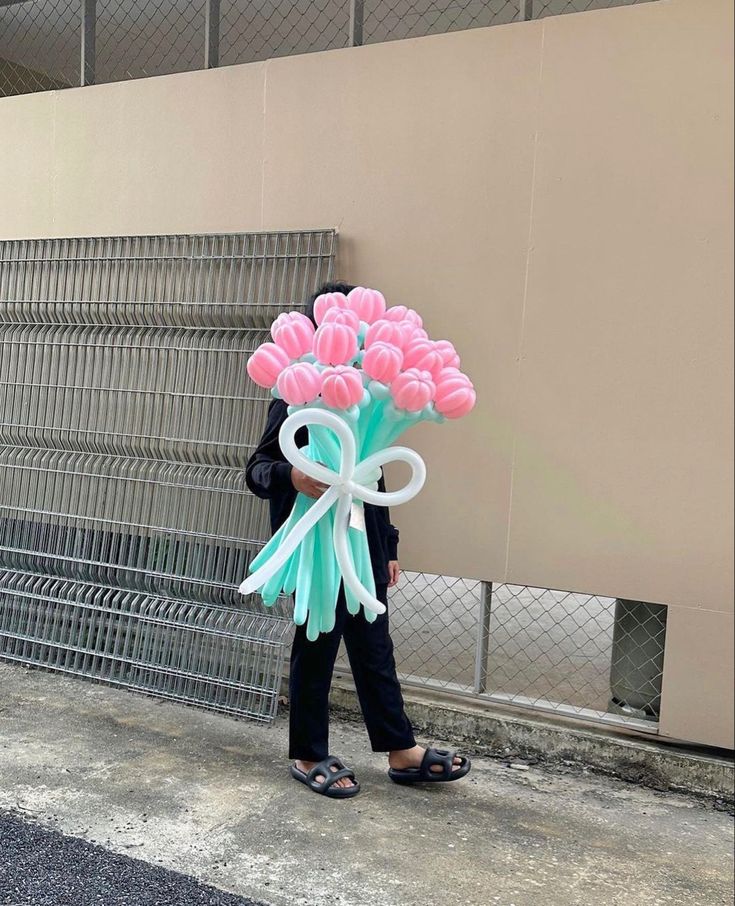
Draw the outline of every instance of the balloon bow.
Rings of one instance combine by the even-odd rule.
[[[377,451],[358,463],[355,437],[343,418],[327,410],[309,408],[290,414],[281,427],[279,438],[281,450],[292,465],[308,476],[329,487],[295,524],[289,526],[276,551],[239,586],[240,594],[250,594],[260,590],[286,563],[313,527],[336,505],[333,532],[334,553],[346,588],[367,610],[377,614],[385,613],[386,608],[360,580],[354,562],[348,535],[354,500],[383,507],[399,505],[410,500],[419,493],[426,479],[426,464],[416,452],[406,447],[390,447]],[[338,438],[340,445],[339,471],[334,470],[305,456],[296,445],[295,436],[300,427],[319,426],[331,430]],[[383,466],[394,462],[404,462],[411,468],[411,477],[404,487],[396,491],[378,491],[375,479]]]

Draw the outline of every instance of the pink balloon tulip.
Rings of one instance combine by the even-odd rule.
[[[370,324],[382,318],[386,310],[386,304],[384,296],[376,290],[359,287],[355,287],[347,296],[348,307],[357,314],[360,320]]]
[[[313,364],[302,362],[290,365],[278,376],[277,388],[281,398],[290,405],[303,405],[313,402],[320,394],[322,383],[322,375]]]
[[[431,340],[417,339],[410,342],[404,349],[404,369],[415,368],[421,371],[427,371],[434,377],[438,375],[444,364],[440,353]]]
[[[372,324],[368,328],[365,339],[365,349],[369,349],[373,344],[378,342],[387,343],[402,349],[408,341],[412,335],[410,331],[414,328],[406,322],[393,322],[381,319]]]
[[[321,324],[334,323],[345,324],[357,333],[360,327],[360,320],[358,316],[354,311],[335,307],[327,310],[324,315]]]
[[[246,366],[248,374],[255,383],[262,387],[270,389],[275,386],[279,375],[290,363],[291,359],[285,350],[273,343],[265,342],[249,358]]]
[[[451,378],[460,378],[472,387],[472,383],[469,376],[460,371],[459,367],[451,366],[446,366],[439,372],[435,379],[435,383],[439,386],[442,382]]]
[[[391,390],[396,407],[411,412],[420,412],[432,399],[436,389],[430,373],[421,371],[417,369],[408,369],[397,376],[391,385]]]
[[[446,418],[453,419],[462,417],[472,410],[476,401],[476,393],[470,379],[459,371],[450,374],[447,368],[439,378],[434,399],[436,410]]]
[[[371,379],[388,385],[399,375],[403,362],[403,353],[397,346],[382,342],[375,342],[365,353],[362,364],[363,369]]]
[[[399,321],[408,320],[417,327],[422,328],[423,324],[421,316],[414,310],[403,305],[399,305],[388,308],[382,317],[390,321]]]
[[[322,382],[321,395],[324,403],[331,408],[343,410],[359,403],[363,397],[364,389],[360,372],[352,366],[339,365],[332,368],[326,368],[322,374]]]
[[[319,362],[329,365],[337,365],[350,363],[357,355],[358,349],[357,335],[354,330],[346,324],[332,323],[322,324],[316,331],[314,341],[314,352]]]
[[[444,367],[450,367],[459,368],[460,364],[460,359],[453,344],[447,340],[439,340],[434,343],[434,347],[441,355]]]
[[[309,318],[298,312],[283,312],[274,322],[271,328],[271,334],[276,344],[286,351],[290,358],[296,359],[312,350],[315,328]]]
[[[337,292],[335,293],[328,293],[320,295],[315,301],[314,306],[314,316],[315,320],[318,325],[322,324],[325,313],[332,308],[339,308],[344,309],[348,308],[346,295],[342,293]]]

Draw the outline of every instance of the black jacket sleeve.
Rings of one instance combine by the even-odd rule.
[[[269,500],[289,494],[292,490],[291,479],[291,465],[285,458],[279,446],[279,431],[287,416],[287,406],[283,401],[274,399],[269,406],[266,425],[260,441],[246,466],[246,482],[252,493],[261,498]]]

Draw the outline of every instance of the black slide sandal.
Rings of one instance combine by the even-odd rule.
[[[354,772],[346,767],[340,759],[334,756],[329,756],[313,767],[306,773],[298,769],[294,763],[290,767],[290,772],[293,777],[310,788],[313,792],[332,798],[351,798],[360,792],[360,784],[356,781]],[[353,787],[334,787],[335,782],[343,778],[347,778],[353,780]],[[321,781],[315,779],[321,774],[325,779]],[[337,771],[332,771],[331,767],[336,767]]]
[[[467,775],[471,767],[470,758],[461,755],[462,764],[454,770],[454,759],[457,755],[456,751],[432,748],[427,748],[419,768],[396,769],[391,768],[387,771],[390,779],[399,784],[448,782],[460,779]],[[431,771],[432,766],[442,766],[442,771]]]

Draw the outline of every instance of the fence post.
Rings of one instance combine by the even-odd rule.
[[[350,0],[349,46],[361,46],[363,43],[364,2],[364,0]]]
[[[219,67],[220,35],[220,0],[207,0],[205,14],[205,60],[204,65],[205,69],[214,68]]]
[[[493,586],[491,582],[482,581],[480,587],[480,603],[478,619],[474,684],[473,688],[476,695],[486,692],[488,668],[488,657],[490,626],[492,595]]]
[[[81,62],[80,85],[85,86],[95,84],[96,72],[96,0],[83,0],[81,7]]]
[[[528,21],[533,19],[533,0],[519,0],[519,17],[521,21]]]

